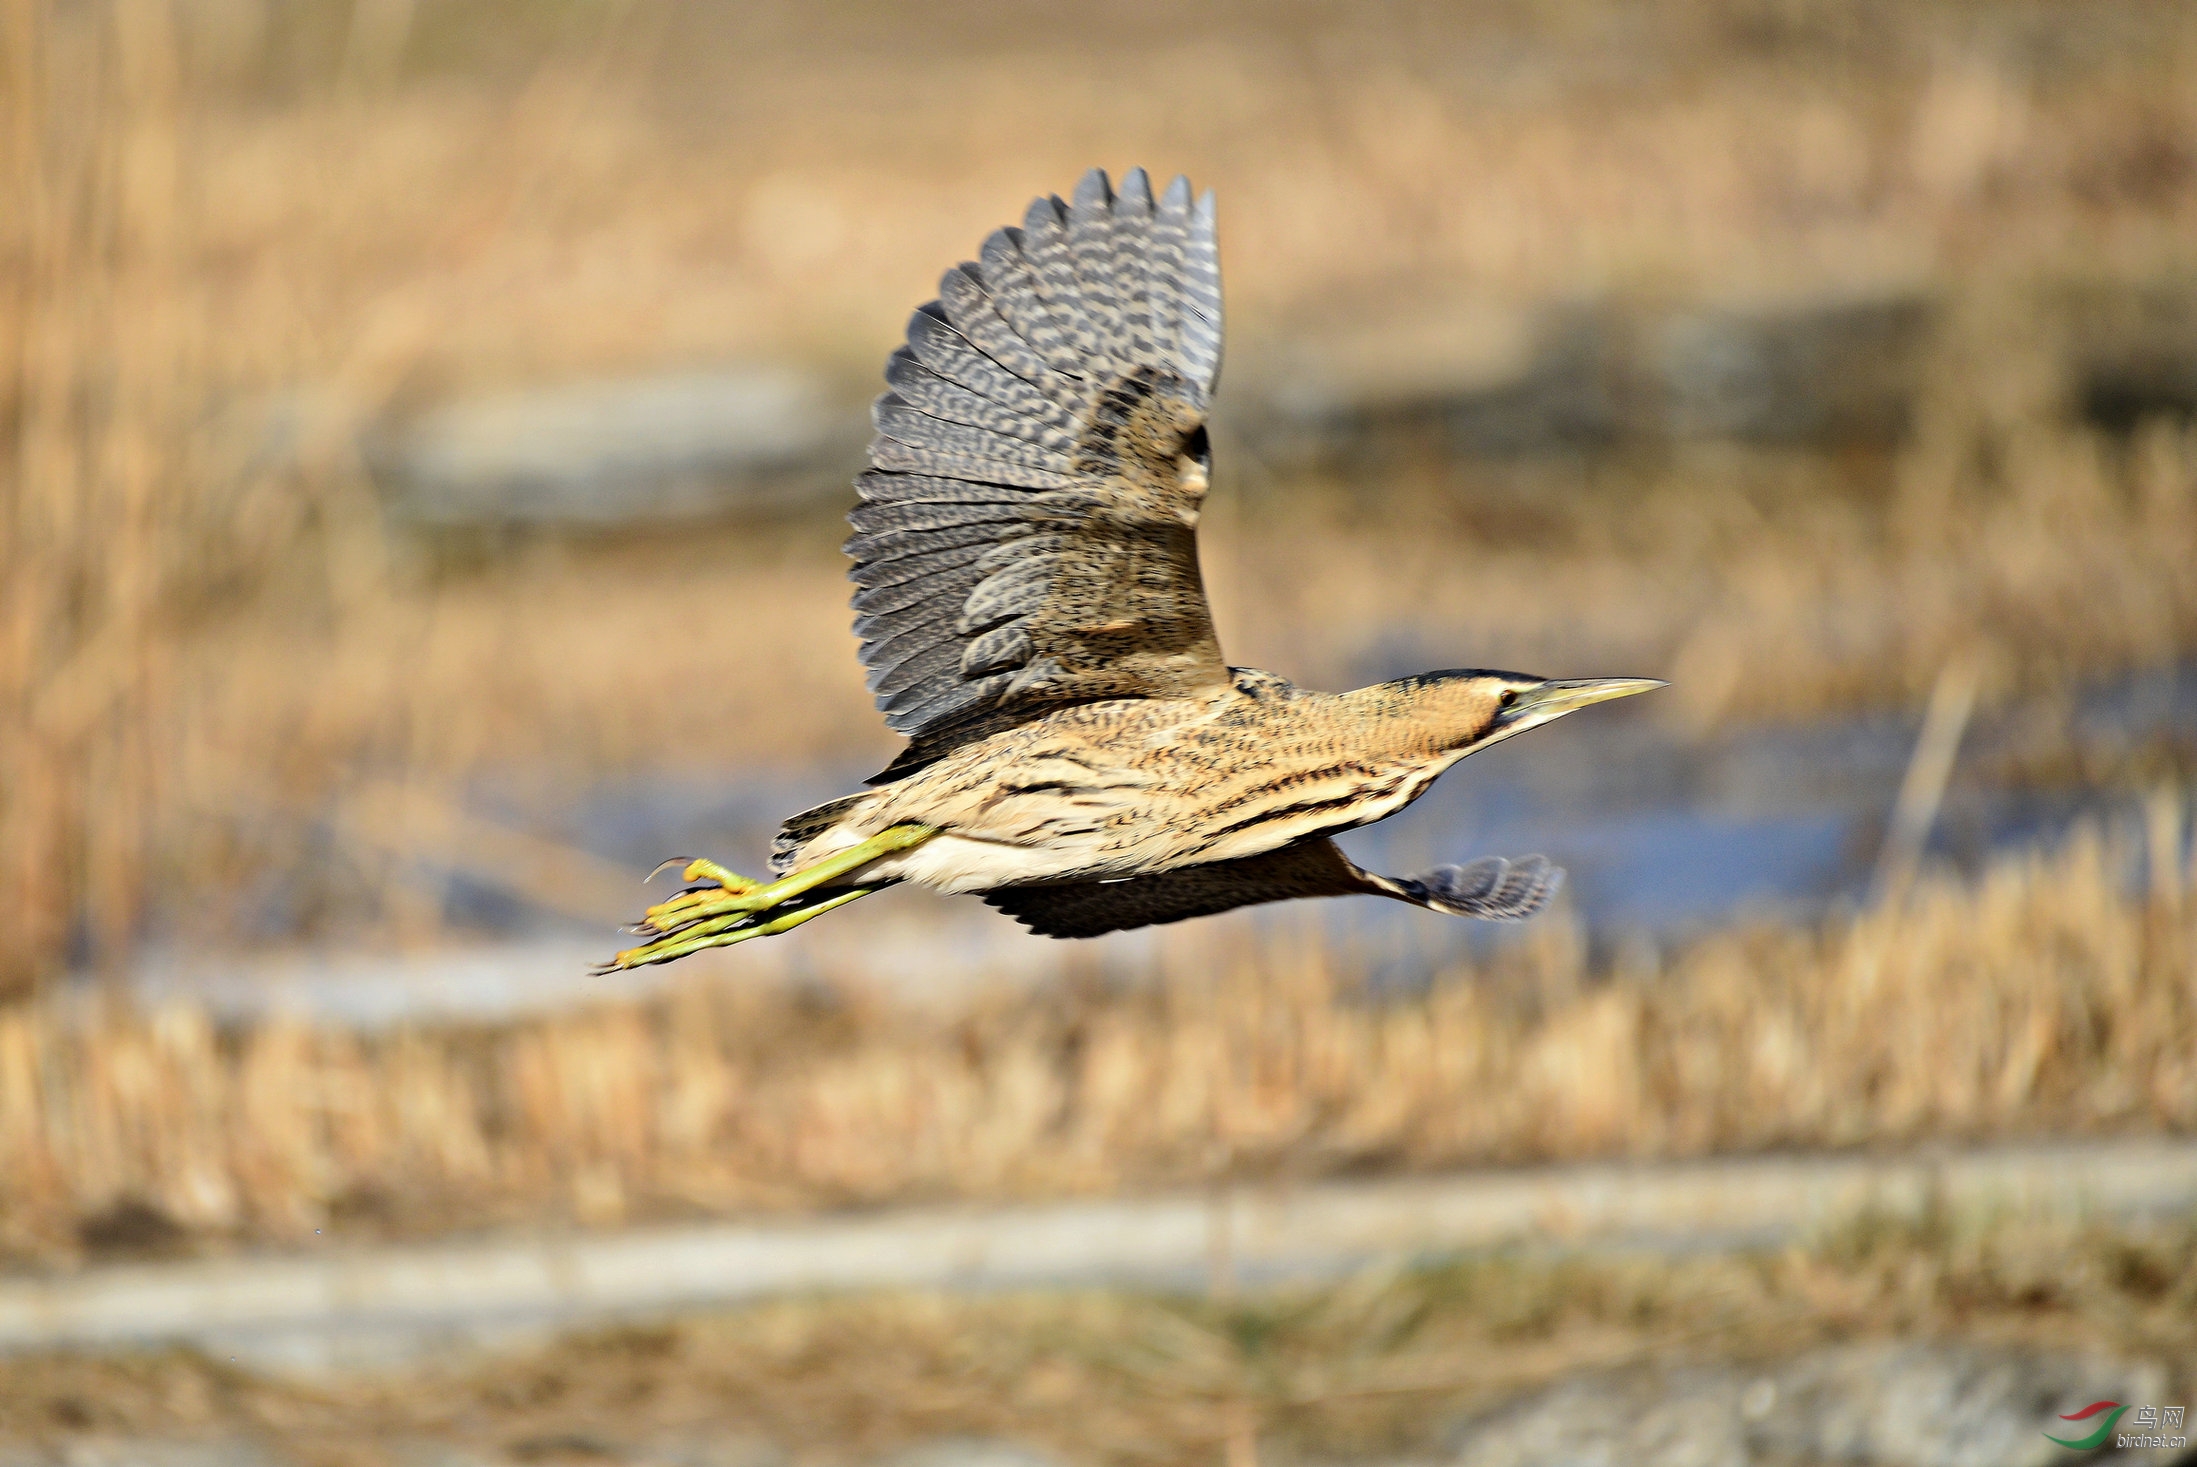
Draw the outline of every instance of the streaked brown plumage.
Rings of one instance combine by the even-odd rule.
[[[977,262],[949,270],[890,362],[851,540],[857,635],[879,709],[912,742],[868,789],[791,818],[775,843],[767,886],[700,860],[687,869],[692,888],[651,910],[639,930],[650,940],[613,960],[628,967],[778,932],[897,880],[977,893],[1042,934],[1084,936],[1285,898],[1367,892],[1459,915],[1516,920],[1540,908],[1562,875],[1539,856],[1514,864],[1491,858],[1402,881],[1360,871],[1327,838],[1399,811],[1465,754],[1586,705],[1658,685],[1638,678],[1559,682],[1482,670],[1433,673],[1334,695],[1224,664],[1197,568],[1195,529],[1210,473],[1206,420],[1220,360],[1221,306],[1212,194],[1195,203],[1183,178],[1155,201],[1140,169],[1114,194],[1102,172],[1087,174],[1071,202],[1036,200],[1020,228],[994,231]]]

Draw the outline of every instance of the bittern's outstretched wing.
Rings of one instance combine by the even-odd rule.
[[[1356,894],[1379,894],[1453,915],[1503,921],[1522,920],[1542,908],[1561,885],[1563,872],[1538,855],[1513,862],[1486,856],[1463,867],[1446,866],[1413,878],[1390,878],[1360,869],[1330,839],[1315,837],[1254,856],[1115,881],[1010,886],[985,893],[984,900],[1038,934],[1064,938],[1092,937],[1113,931],[1174,922],[1273,901]]]
[[[919,308],[885,372],[892,389],[875,403],[871,467],[858,481],[862,504],[851,514],[855,623],[870,687],[891,728],[913,736],[1040,702],[1183,693],[1227,680],[1198,569],[1194,532],[1207,480],[1206,418],[1220,360],[1221,306],[1212,194],[1195,202],[1181,177],[1155,202],[1141,168],[1115,194],[1100,170],[1084,176],[1072,201],[1037,199],[1020,229],[995,230],[974,262],[946,272],[938,300]]]

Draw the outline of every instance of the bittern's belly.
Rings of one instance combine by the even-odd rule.
[[[999,790],[959,811],[940,811],[927,821],[910,813],[893,817],[941,825],[942,835],[865,867],[856,880],[899,879],[951,893],[975,892],[1028,882],[1113,879],[1260,854],[1302,838],[1351,828],[1392,815],[1425,790],[1438,770],[1358,771],[1346,780],[1288,779],[1268,783],[1084,787],[1071,791],[1017,787]]]
[[[947,893],[979,892],[1029,882],[1103,878],[1127,873],[1093,849],[1079,846],[1014,844],[960,835],[949,831],[909,850],[892,855],[865,867],[854,880],[866,883],[881,879],[899,879]]]

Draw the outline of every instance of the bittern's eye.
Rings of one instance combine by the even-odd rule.
[[[1499,711],[1510,708],[1514,704],[1516,697],[1516,690],[1505,689],[1501,694],[1498,704]]]

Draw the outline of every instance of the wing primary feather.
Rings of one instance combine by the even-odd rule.
[[[1043,417],[1021,414],[945,378],[902,351],[890,363],[885,378],[896,396],[931,415],[1062,450],[1072,447],[1076,436],[1069,410],[1056,404],[1053,414]]]
[[[1021,250],[1052,316],[1066,335],[1067,351],[1076,372],[1086,377],[1102,375],[1102,359],[1091,318],[1081,307],[1079,279],[1068,241],[1066,208],[1056,196],[1034,200],[1024,218]]]
[[[946,503],[973,505],[1019,505],[1051,497],[1047,494],[1009,486],[915,474],[898,473],[871,468],[858,477],[856,483],[863,505]]]
[[[1004,459],[905,443],[894,437],[881,435],[873,440],[868,454],[874,466],[888,470],[935,474],[975,482],[1039,489],[1071,488],[1078,480],[1067,472]]]
[[[863,600],[858,611],[886,610],[885,601],[903,599],[883,596],[887,590],[967,566],[984,576],[991,572],[980,563],[988,547],[983,544],[960,544],[946,543],[931,549],[903,548],[867,559],[849,575],[863,592],[882,593]]]
[[[1186,287],[1188,237],[1193,215],[1193,198],[1188,178],[1177,174],[1157,203],[1149,227],[1149,256],[1146,267],[1155,347],[1162,359],[1186,379],[1196,381],[1183,359],[1181,318],[1183,313],[1182,297]],[[1206,384],[1197,381],[1201,393]]]
[[[874,682],[871,691],[890,700],[913,687],[942,678],[950,681],[961,665],[963,649],[957,639],[945,638],[892,650],[889,638],[885,655],[892,664],[891,670]]]
[[[1081,377],[1082,371],[1070,335],[1055,318],[1037,275],[1022,251],[1023,232],[1010,227],[996,230],[986,239],[979,256],[982,280],[1000,315],[1029,345],[1039,358],[1059,374]]]
[[[905,732],[929,727],[968,715],[995,700],[1012,682],[1009,674],[997,674],[972,683],[943,682],[909,687],[889,700],[884,711],[887,724],[896,731]]]
[[[850,601],[857,614],[886,614],[935,599],[950,604],[939,606],[938,622],[947,632],[951,632],[951,618],[958,617],[960,604],[986,575],[971,563],[934,565],[914,577],[861,588]]]
[[[873,653],[892,639],[908,632],[928,627],[938,630],[935,610],[921,603],[890,612],[864,614],[855,619],[853,630],[858,640],[864,643],[866,652]],[[873,691],[877,682],[894,663],[878,663],[872,670],[870,685]]]
[[[930,302],[911,314],[906,336],[907,348],[924,366],[968,390],[1023,415],[1041,419],[1050,416],[1057,404],[1034,384],[1012,372],[969,342],[953,325],[937,302]]]
[[[896,527],[862,533],[850,538],[843,548],[847,554],[865,562],[928,554],[967,547],[973,555],[980,556],[998,547],[1004,535],[1012,534],[1016,527],[1015,520],[956,521],[919,528]],[[1019,535],[1006,543],[1021,544]]]
[[[1483,857],[1462,866],[1450,865],[1389,885],[1400,888],[1406,899],[1455,915],[1499,921],[1517,921],[1532,916],[1550,900],[1561,885],[1565,873],[1540,855],[1509,861],[1499,857]]]
[[[1066,395],[1054,372],[997,311],[980,278],[981,266],[965,263],[943,273],[938,295],[950,323],[976,348],[1008,370],[1056,399]]]
[[[904,533],[913,535],[966,527],[996,538],[1007,528],[1024,522],[1025,516],[1013,506],[973,505],[964,503],[911,500],[895,502],[864,502],[847,517],[856,534],[843,546],[845,553],[857,559],[869,558],[883,551],[858,542],[870,537]]]
[[[1090,321],[1097,375],[1107,378],[1125,373],[1132,366],[1125,349],[1120,300],[1113,276],[1112,195],[1104,170],[1092,168],[1079,182],[1069,209],[1067,234],[1079,286],[1078,305]]]
[[[1341,895],[1365,889],[1361,874],[1328,839],[1312,838],[1253,856],[1110,881],[1008,886],[985,893],[984,900],[1040,934],[1064,938],[1096,936],[1107,932],[1173,922],[1272,901]]]
[[[896,392],[879,397],[872,407],[873,425],[881,435],[913,448],[934,449],[948,453],[996,460],[1032,468],[1063,471],[1069,468],[1069,454],[1025,438],[1003,435],[984,428],[928,414],[901,399]]]
[[[1210,392],[1218,377],[1223,327],[1214,195],[1209,189],[1200,197],[1186,236],[1182,304],[1183,359],[1192,377]]]
[[[1124,348],[1131,364],[1171,371],[1176,364],[1161,354],[1153,325],[1149,271],[1153,204],[1147,172],[1141,166],[1128,172],[1112,203],[1112,274],[1122,314]]]

